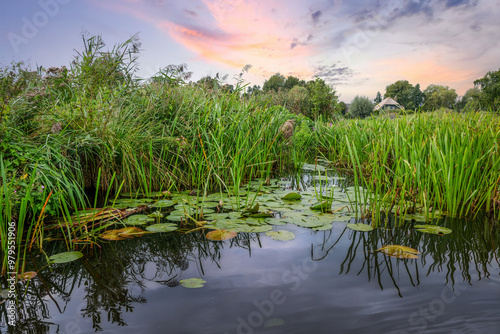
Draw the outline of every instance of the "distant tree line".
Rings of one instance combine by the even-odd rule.
[[[296,114],[301,114],[314,120],[318,119],[319,117],[330,118],[336,115],[341,115],[346,113],[346,105],[338,100],[337,92],[321,78],[317,77],[314,80],[306,81],[293,76],[286,77],[280,73],[276,73],[266,80],[262,87],[255,85],[247,88],[245,96],[250,97],[257,97],[274,105],[279,105],[284,107]]]
[[[400,80],[387,86],[385,91],[384,98],[390,97],[395,100],[407,110],[416,110],[431,111],[440,108],[454,109],[458,111],[466,109],[479,111],[480,110],[487,110],[498,111],[500,108],[500,69],[496,71],[490,71],[482,78],[474,81],[474,87],[470,88],[463,96],[459,97],[455,90],[446,86],[431,84],[422,91],[418,83],[414,86],[406,80]],[[379,91],[373,101],[377,104],[382,101],[382,95]]]

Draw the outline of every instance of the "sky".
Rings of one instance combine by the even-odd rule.
[[[204,76],[226,75],[230,84],[247,63],[253,66],[242,78],[251,85],[262,85],[265,79],[278,72],[285,76],[292,75],[308,81],[318,76],[333,86],[342,101],[349,102],[357,95],[374,98],[378,90],[384,95],[386,86],[398,80],[407,80],[414,85],[419,83],[422,89],[431,84],[448,86],[461,95],[489,71],[497,71],[500,67],[500,1],[496,0],[317,0],[219,0],[19,0],[2,2],[3,8],[0,14],[0,63],[3,67],[14,61],[24,61],[33,66],[69,66],[77,52],[83,49],[82,34],[101,35],[109,48],[137,34],[141,43],[138,76],[146,79],[168,64],[187,64],[194,81]]]

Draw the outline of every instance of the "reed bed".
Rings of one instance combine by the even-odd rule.
[[[499,216],[499,196],[500,162],[499,148],[500,136],[500,118],[495,113],[473,112],[461,113],[439,111],[431,113],[420,113],[395,119],[383,118],[373,118],[365,120],[344,120],[331,124],[316,124],[315,139],[319,149],[336,165],[354,167],[371,197],[369,215],[376,216],[382,211],[414,213],[415,211],[428,212],[439,210],[453,217],[473,217],[482,211],[491,212],[495,218]]]

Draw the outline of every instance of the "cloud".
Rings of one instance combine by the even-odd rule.
[[[326,65],[318,65],[314,67],[314,75],[324,79],[327,83],[335,85],[342,85],[347,83],[348,79],[352,77],[354,73],[353,70],[346,66],[338,67],[340,63],[339,61],[338,63]]]
[[[318,11],[313,12],[311,15],[312,20],[315,25],[319,22],[319,19],[322,14],[321,10],[316,10]]]

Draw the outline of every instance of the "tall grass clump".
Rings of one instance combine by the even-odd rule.
[[[370,213],[375,215],[382,210],[400,213],[428,212],[440,210],[451,216],[460,217],[471,217],[483,210],[490,211],[498,218],[498,204],[500,172],[499,140],[500,136],[500,118],[494,113],[470,112],[466,113],[438,112],[420,113],[391,120],[387,118],[373,118],[365,120],[343,120],[331,125],[319,124],[315,133],[315,139],[320,150],[338,165],[354,167],[361,169],[363,185],[370,190],[372,196]]]

